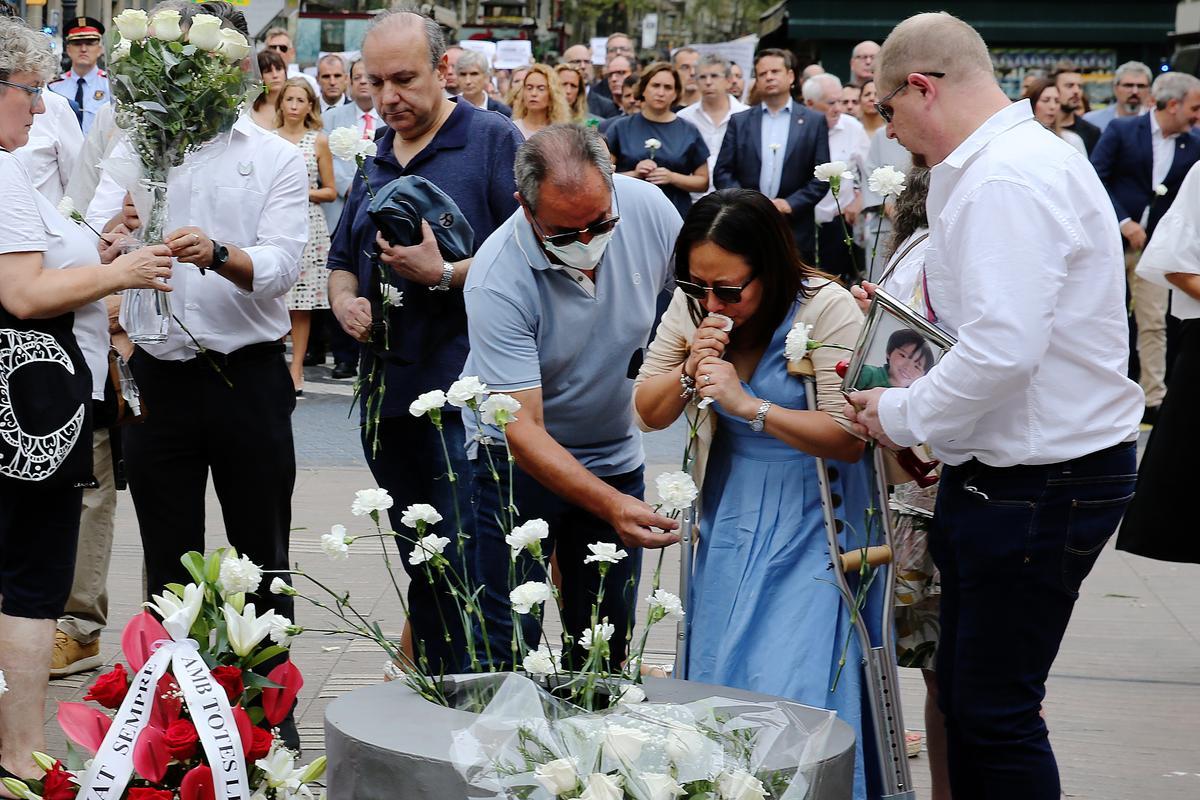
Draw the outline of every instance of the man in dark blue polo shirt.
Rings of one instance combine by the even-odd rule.
[[[442,443],[428,419],[411,417],[408,406],[420,393],[447,386],[458,378],[468,351],[467,324],[461,289],[471,261],[444,262],[428,223],[423,224],[423,243],[412,247],[392,247],[385,242],[366,213],[371,198],[360,176],[352,187],[331,245],[329,291],[332,310],[347,333],[365,344],[361,366],[364,452],[376,481],[392,495],[391,524],[395,531],[407,531],[400,521],[404,509],[412,503],[430,503],[446,518],[437,534],[455,538],[453,485],[445,478],[452,466],[458,488],[471,486],[471,468],[464,452],[464,430],[458,409],[446,408],[442,415],[450,463],[443,454]],[[365,169],[372,191],[403,175],[420,175],[454,199],[473,230],[475,249],[516,209],[513,161],[522,138],[507,119],[443,97],[447,69],[444,38],[436,22],[412,12],[384,12],[376,17],[363,40],[362,55],[375,106],[388,128],[378,142],[377,156],[366,161]],[[464,650],[457,612],[443,585],[430,585],[422,568],[407,563],[413,544],[401,541],[400,547],[410,574],[409,606],[414,644],[426,655],[430,674],[460,669]],[[473,525],[465,487],[458,498],[464,532],[470,535]],[[385,284],[402,293],[399,304],[381,305]],[[387,314],[387,336],[372,331],[381,314]],[[372,422],[380,391],[379,421]],[[444,641],[448,627],[452,642]]]

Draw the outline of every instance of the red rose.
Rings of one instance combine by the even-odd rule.
[[[255,726],[252,730],[252,743],[246,755],[247,761],[252,763],[267,756],[271,748],[273,741],[273,737],[270,732],[262,728]]]
[[[126,796],[127,800],[173,800],[175,796],[173,792],[166,790],[143,787],[134,787],[129,789]]]
[[[215,667],[211,673],[214,680],[224,688],[231,704],[239,702],[244,691],[244,685],[242,677],[242,672],[237,666],[227,666]]]
[[[61,762],[56,762],[54,768],[45,774],[43,781],[43,787],[42,794],[43,800],[74,800],[80,787],[71,781],[70,774],[64,770]]]
[[[199,740],[198,733],[190,720],[180,719],[171,723],[165,732],[165,744],[172,757],[179,761],[184,761],[194,755],[197,750]]]
[[[98,677],[84,697],[84,701],[94,701],[109,709],[118,709],[126,695],[129,688],[128,676],[123,665],[117,662],[110,672]]]

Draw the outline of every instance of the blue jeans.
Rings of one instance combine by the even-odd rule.
[[[616,627],[610,642],[611,664],[615,669],[625,659],[635,620],[637,583],[640,576],[641,550],[623,545],[609,524],[550,491],[514,464],[513,471],[513,494],[519,513],[518,524],[540,517],[548,523],[549,535],[542,545],[547,559],[555,553],[563,598],[562,622],[577,644],[563,657],[564,668],[582,668],[587,652],[577,645],[581,634],[590,627],[591,610],[599,587],[599,573],[596,564],[584,564],[588,544],[608,541],[629,552],[627,557],[611,566],[604,583],[605,595],[598,614]],[[485,461],[475,463],[476,536],[474,540],[475,582],[486,586],[482,604],[493,661],[499,668],[509,668],[512,661],[512,620],[509,596],[511,551],[498,524],[501,497],[508,498],[508,479],[504,447],[487,448],[500,474],[500,494]],[[644,494],[644,470],[641,466],[634,471],[601,479],[621,492],[642,499]],[[548,577],[535,560],[524,551],[515,564],[515,586],[528,581],[544,581]],[[541,625],[532,614],[521,615],[522,633],[527,649],[536,649],[541,637]],[[554,614],[553,603],[546,603],[544,614]],[[485,447],[481,445],[478,459],[486,460]]]
[[[1136,478],[1136,444],[1126,443],[1074,460],[1050,465],[992,468],[973,461],[943,471],[929,543],[942,580],[941,627],[937,664],[940,705],[946,717],[952,794],[963,800],[1056,800],[1060,795],[1059,773],[1040,711],[1048,675],[1066,629],[1081,585],[1119,522],[1133,494]]]
[[[410,565],[408,558],[415,546],[416,531],[402,524],[401,519],[405,508],[414,503],[429,503],[443,516],[443,520],[426,531],[452,539],[443,553],[459,576],[464,574],[464,559],[459,557],[455,508],[456,494],[464,535],[463,549],[467,553],[474,526],[474,515],[470,505],[472,466],[465,453],[465,434],[460,412],[443,408],[442,415],[446,445],[457,480],[453,485],[448,479],[447,461],[437,430],[427,417],[391,417],[382,419],[379,428],[380,448],[376,453],[363,428],[363,447],[369,467],[378,485],[389,492],[395,502],[388,512],[391,528],[405,538],[396,540],[403,565],[410,579],[407,595],[408,611],[416,654],[427,659],[426,673],[432,675],[455,673],[467,665],[465,635],[455,601],[446,581],[434,570],[432,583],[427,577],[425,567]]]

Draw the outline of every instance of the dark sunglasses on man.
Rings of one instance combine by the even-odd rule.
[[[734,304],[741,302],[743,290],[758,277],[755,273],[739,286],[726,285],[716,286],[710,286],[701,283],[677,280],[675,285],[687,296],[702,302],[711,291],[715,297],[723,303]]]
[[[275,51],[284,54],[288,53],[291,50],[290,45],[282,44],[276,44],[274,45],[268,45],[266,49]]]
[[[875,110],[886,123],[891,123],[893,119],[893,115],[894,111],[889,102],[901,91],[909,86],[907,75],[904,82],[874,104]],[[938,79],[945,78],[945,73],[941,72],[929,72],[915,71],[907,74],[918,74]]]

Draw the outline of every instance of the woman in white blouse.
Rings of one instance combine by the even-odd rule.
[[[83,487],[91,480],[90,400],[102,397],[107,373],[108,321],[101,299],[124,288],[157,287],[171,273],[168,247],[146,247],[101,265],[95,236],[62,215],[35,187],[14,151],[27,144],[35,115],[46,111],[41,96],[58,63],[45,36],[14,19],[1,18],[0,25],[0,349],[0,454],[0,667],[9,688],[0,709],[0,776],[41,776],[30,753],[44,750],[43,712],[56,619],[62,614],[72,582]],[[106,254],[117,249],[104,242]],[[13,797],[1,788],[0,797]]]

